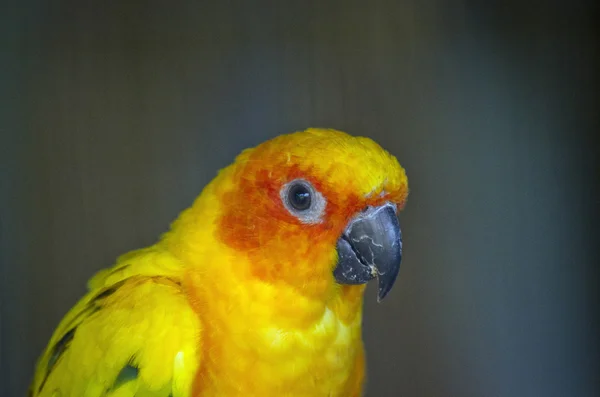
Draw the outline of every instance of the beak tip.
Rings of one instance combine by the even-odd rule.
[[[401,260],[401,255],[396,263],[397,263],[396,267],[388,274],[380,275],[378,277],[378,293],[377,297],[378,303],[381,303],[386,297],[392,289],[397,279],[398,274]]]
[[[386,288],[381,286],[380,285],[377,297],[377,302],[380,303],[385,299],[391,289],[391,287]]]

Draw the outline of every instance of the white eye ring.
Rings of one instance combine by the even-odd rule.
[[[285,184],[280,191],[280,197],[286,209],[303,223],[310,224],[317,224],[323,221],[322,217],[326,206],[326,201],[322,194],[315,189],[309,182],[303,179],[295,179]]]

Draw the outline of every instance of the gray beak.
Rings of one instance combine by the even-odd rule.
[[[378,281],[378,302],[382,301],[391,289],[399,272],[402,254],[402,239],[400,227],[396,212],[396,206],[390,202],[378,207],[370,207],[352,219],[337,243],[338,263],[333,273],[337,282],[341,284],[364,284],[376,277]]]

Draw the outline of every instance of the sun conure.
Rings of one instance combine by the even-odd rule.
[[[120,256],[112,267],[100,271],[88,282],[89,292],[64,316],[39,361],[28,395],[53,397],[138,396],[263,396],[360,396],[363,389],[365,363],[361,333],[363,295],[366,283],[376,278],[380,301],[390,291],[398,273],[402,255],[402,240],[397,215],[406,202],[408,191],[407,176],[395,158],[369,138],[355,137],[336,130],[312,129],[280,136],[242,152],[231,165],[220,171],[188,209],[184,210],[155,244]]]

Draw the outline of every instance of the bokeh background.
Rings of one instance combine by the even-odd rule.
[[[86,279],[121,253],[151,243],[219,170],[240,151],[278,134],[312,126],[331,127],[374,138],[398,157],[410,176],[411,196],[402,218],[405,254],[398,284],[384,304],[376,305],[373,287],[368,292],[364,334],[368,351],[369,379],[366,396],[600,396],[597,225],[598,153],[594,135],[598,127],[598,43],[594,2],[566,1],[556,8],[542,2],[400,1],[346,1],[108,2],[11,0],[3,2],[0,18],[1,292],[0,396],[23,396],[35,361],[61,317],[84,292]]]

